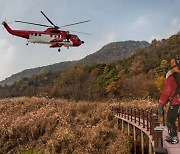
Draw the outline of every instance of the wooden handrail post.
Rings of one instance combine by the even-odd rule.
[[[156,114],[152,114],[152,110],[151,108],[149,113],[150,115],[149,119],[150,127],[150,135],[151,135],[154,128],[153,123],[154,125],[154,119],[156,116]]]
[[[121,116],[122,109],[120,105],[119,108],[119,116]]]
[[[121,121],[118,117],[118,129],[120,129],[120,121]]]
[[[148,150],[148,154],[152,154],[152,144],[150,138],[149,139],[149,145]]]
[[[122,132],[124,132],[124,120],[122,120]]]
[[[156,114],[154,114],[151,116],[150,129],[150,135],[152,135],[152,139],[154,140],[154,134],[155,136],[154,132],[154,129],[156,126],[157,121],[158,123],[158,119]]]
[[[165,126],[165,116],[164,111],[162,117],[163,115],[163,126]]]
[[[121,116],[122,112],[122,107],[120,105],[120,111],[119,109],[120,113],[119,116]]]
[[[122,117],[124,118],[125,114],[125,107],[123,107],[123,113]]]
[[[121,109],[119,105],[118,112],[118,116],[120,116],[120,109]]]
[[[154,127],[154,116],[152,115],[150,115],[150,135],[152,135]]]
[[[155,128],[154,123],[156,121],[154,121],[157,116],[156,114],[153,114],[152,109],[149,109],[149,123],[150,135],[151,135],[154,130],[154,126]]]
[[[147,127],[147,131],[149,131],[149,112],[150,111],[146,110],[146,115]]]
[[[154,129],[155,133],[154,144],[154,150],[155,154],[161,154],[159,153],[163,154],[166,154],[167,153],[167,149],[163,148],[163,143],[162,134],[163,128],[160,126],[156,126]]]
[[[141,132],[141,148],[142,154],[144,154],[144,134],[142,130]]]
[[[134,108],[134,117],[135,119],[134,120],[136,124],[136,116],[137,118],[136,112],[136,108]]]
[[[123,106],[123,112],[122,119],[125,115],[125,108]]]
[[[125,106],[124,111],[124,118],[126,119],[127,112],[127,108]]]
[[[127,109],[127,115],[129,121],[129,106]]]
[[[162,149],[163,145],[162,138],[162,134],[163,128],[161,126],[157,126],[154,128],[155,134],[154,143],[154,147],[161,147]]]
[[[138,112],[139,116],[138,114],[139,121],[139,125],[141,124],[141,120],[140,122],[141,116],[140,117],[141,113],[140,111],[141,111],[138,107]]]
[[[120,112],[122,111],[120,111],[121,109],[119,105],[118,110],[118,116],[120,116]]]
[[[178,116],[178,132],[180,132],[180,116]]]
[[[132,106],[131,109],[131,122],[132,120],[132,114],[133,110],[132,112]]]
[[[124,109],[122,105],[121,110],[121,117],[123,117]]]
[[[144,110],[142,108],[142,112],[143,124],[143,128],[145,128],[145,121]]]
[[[136,128],[137,127],[133,126],[133,130],[134,142],[134,154],[136,154]]]
[[[130,134],[130,124],[128,122],[128,137]]]

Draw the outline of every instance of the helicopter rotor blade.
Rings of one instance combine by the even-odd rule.
[[[62,26],[59,28],[66,27],[74,25],[81,24],[86,22],[90,22],[92,20],[88,20],[84,21],[75,23]]]
[[[16,20],[15,22],[23,23],[28,24],[40,26],[47,27],[53,27],[51,26],[46,25],[35,23],[22,21],[18,21]]]
[[[87,35],[92,35],[89,33],[82,32],[71,30],[67,30],[69,31],[82,34]]]
[[[57,28],[60,28],[54,24],[43,12],[44,11],[40,11],[43,15],[51,24],[52,25]]]

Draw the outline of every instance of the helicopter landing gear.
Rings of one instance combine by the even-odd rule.
[[[59,47],[58,52],[60,52],[61,51]]]

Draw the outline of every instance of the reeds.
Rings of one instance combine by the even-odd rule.
[[[124,134],[119,130],[118,131],[117,122],[115,118],[114,119],[108,103],[104,103],[96,102],[77,102],[60,99],[37,98],[35,97],[30,98],[24,97],[19,98],[5,99],[0,100],[0,153],[24,153],[27,151],[31,151],[31,153],[51,153],[49,154],[58,153],[107,153],[130,153],[129,138]]]

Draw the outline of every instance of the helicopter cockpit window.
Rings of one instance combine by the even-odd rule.
[[[77,35],[74,35],[74,39],[78,40],[79,42],[80,40]]]
[[[74,35],[75,40],[76,39],[79,39],[77,35]]]

